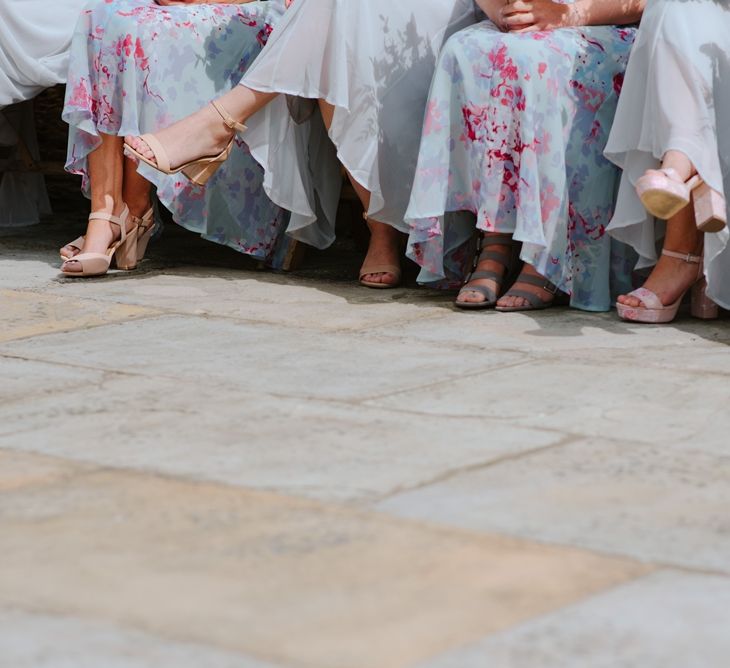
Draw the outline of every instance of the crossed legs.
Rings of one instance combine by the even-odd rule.
[[[221,115],[209,105],[190,116],[154,134],[156,138],[165,149],[171,167],[176,167],[204,156],[215,155],[223,151],[233,135],[233,130],[221,122]],[[364,266],[399,265],[399,233],[389,225],[373,220],[367,220],[372,237]],[[242,123],[274,99],[278,94],[264,93],[240,85],[216,100],[233,118]],[[363,275],[363,280],[386,286],[394,286],[400,277],[389,271]],[[154,150],[140,137],[129,137],[125,140],[132,148],[151,161],[155,160]],[[348,173],[350,179],[365,210],[369,207],[370,193]],[[326,127],[330,127],[334,113],[334,106],[320,100],[320,108]]]

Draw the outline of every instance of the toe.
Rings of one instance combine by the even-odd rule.
[[[364,280],[371,283],[376,283],[390,285],[395,283],[395,276],[390,273],[377,273],[373,274],[368,274],[363,277]]]
[[[479,293],[475,291],[471,290],[465,290],[457,296],[457,301],[461,303],[479,303],[484,301],[484,297]]]
[[[154,154],[146,142],[144,142],[140,137],[131,136],[126,138],[126,143],[138,153],[144,157],[148,160],[154,161]]]

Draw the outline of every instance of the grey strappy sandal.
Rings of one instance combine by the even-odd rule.
[[[495,309],[500,312],[515,312],[539,310],[543,310],[552,307],[555,303],[560,292],[557,286],[548,280],[542,277],[533,275],[526,275],[524,276],[519,276],[516,284],[526,284],[535,286],[540,288],[552,297],[547,301],[543,300],[539,295],[530,291],[514,287],[507,291],[504,296],[518,297],[528,301],[528,306],[521,306],[505,307],[495,306]]]
[[[488,286],[477,285],[469,286],[470,281],[484,279],[493,280],[499,285],[508,285],[511,281],[510,275],[516,273],[516,268],[519,263],[517,251],[519,244],[515,242],[510,234],[493,234],[481,234],[474,258],[471,272],[467,277],[454,303],[457,308],[467,310],[483,310],[494,308],[500,295],[492,288]],[[488,270],[477,270],[478,265],[487,260],[498,262],[506,269],[501,275],[497,272]],[[467,292],[475,292],[485,297],[484,301],[478,302],[469,302],[461,301],[457,298]],[[505,252],[488,249],[494,245],[510,245],[510,250]]]

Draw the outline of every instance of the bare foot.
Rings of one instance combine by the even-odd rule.
[[[546,285],[549,283],[547,279],[537,272],[532,265],[525,263],[519,277],[510,290],[516,289],[524,291],[537,297],[543,304],[548,305],[552,303],[555,298],[555,294],[544,289],[541,285],[537,285],[523,281],[527,277],[537,278],[542,285]],[[503,308],[507,309],[522,308],[527,309],[534,308],[527,298],[511,294],[509,292],[498,300],[497,304],[497,308]]]
[[[504,256],[504,262],[494,259],[485,259],[477,264],[475,272],[494,272],[500,279],[481,278],[468,281],[461,289],[456,299],[457,303],[477,304],[486,302],[487,298],[482,292],[468,289],[472,285],[486,288],[498,297],[502,289],[503,280],[512,259],[512,244],[490,242],[490,236],[495,236],[485,232],[482,243],[481,252],[492,251]]]
[[[154,134],[163,147],[170,162],[170,169],[174,169],[188,162],[202,158],[215,156],[225,149],[235,132],[225,124],[220,115],[211,104],[184,119]],[[143,156],[153,164],[157,164],[154,151],[144,140],[135,136],[126,136],[125,143]]]

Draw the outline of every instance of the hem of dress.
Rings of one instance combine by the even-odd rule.
[[[335,147],[337,159],[358,184],[371,194],[371,204],[367,212],[368,216],[379,222],[387,224],[404,233],[408,233],[408,226],[404,217],[402,221],[384,220],[377,217],[384,207],[385,201],[380,187],[373,186],[370,182],[370,173],[352,169],[338,142],[333,138],[328,128],[327,135]],[[252,83],[245,79],[239,84],[259,92],[317,100],[322,99],[335,108],[349,113],[349,108],[332,101],[328,96],[318,92],[312,92],[312,95],[302,95],[301,91],[277,89],[263,83]],[[267,193],[276,204],[299,215],[307,217],[313,217],[310,223],[314,223],[317,219],[314,211],[303,212],[290,209],[292,203],[277,201],[267,187]],[[251,153],[259,164],[269,173],[273,174],[250,144]],[[380,204],[379,209],[373,210],[373,199]],[[245,133],[243,137],[245,142]]]

